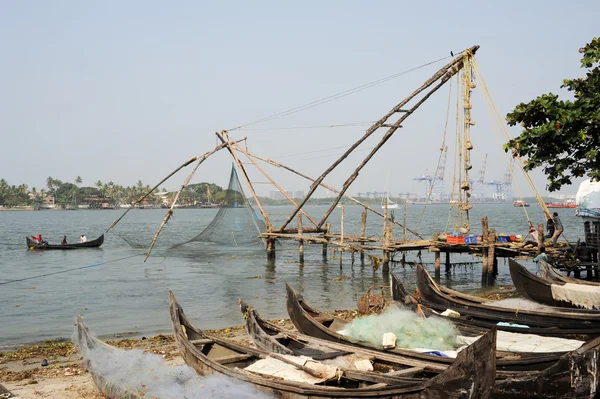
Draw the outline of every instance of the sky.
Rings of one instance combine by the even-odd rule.
[[[215,132],[227,129],[234,140],[246,137],[249,151],[282,163],[315,178],[361,136],[372,121],[379,119],[443,65],[449,58],[348,96],[261,123],[247,124],[315,101],[438,60],[478,43],[477,59],[497,108],[503,116],[518,104],[548,92],[561,93],[560,84],[564,78],[581,76],[579,49],[596,36],[600,2],[528,1],[476,2],[328,1],[278,2],[126,1],[81,2],[59,1],[0,2],[0,176],[12,184],[43,188],[48,176],[71,182],[79,175],[90,186],[99,180],[130,186],[140,180],[152,186],[190,157],[212,150],[217,143]],[[436,169],[444,132],[449,89],[445,86],[412,115],[369,163],[349,190],[350,195],[368,191],[423,192],[423,187],[413,178]],[[486,181],[501,179],[507,168],[506,161],[477,88],[473,95],[473,174],[477,173],[487,152]],[[209,181],[226,187],[233,159],[227,151],[220,151],[202,164],[192,182]],[[382,134],[382,130],[332,172],[325,182],[339,188]],[[284,190],[308,190],[309,182],[274,167],[262,166]],[[253,165],[244,165],[259,194],[266,195],[274,189]],[[454,150],[450,148],[445,176],[447,193],[453,176]],[[169,189],[179,188],[190,168],[163,185]],[[531,174],[542,195],[547,182],[540,170]],[[516,183],[524,196],[534,192],[519,175]],[[446,139],[453,144],[455,116],[452,110]],[[565,188],[562,193],[575,193],[578,183]],[[518,136],[520,129],[511,127],[510,136]]]

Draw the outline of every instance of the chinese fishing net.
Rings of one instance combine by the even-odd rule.
[[[239,180],[235,167],[232,166],[228,187],[213,197],[215,202],[207,203],[199,203],[192,207],[183,209],[175,208],[171,217],[161,232],[155,245],[156,250],[168,250],[169,253],[189,255],[237,251],[242,252],[264,250],[265,246],[259,235],[265,231],[265,223],[248,201]],[[116,235],[128,243],[131,247],[139,249],[147,249],[151,242],[165,215],[166,210],[144,210],[140,211],[136,210],[131,211],[113,230]]]

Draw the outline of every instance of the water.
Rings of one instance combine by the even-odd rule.
[[[233,243],[229,248],[182,253],[158,250],[145,264],[140,250],[134,250],[116,234],[109,233],[102,248],[70,251],[28,251],[25,245],[25,236],[41,233],[49,242],[58,243],[64,234],[74,243],[82,232],[91,240],[102,234],[122,211],[0,211],[0,282],[65,271],[89,265],[95,266],[8,284],[0,285],[0,346],[19,344],[53,338],[70,336],[75,315],[80,312],[99,335],[132,333],[137,336],[169,332],[168,289],[173,291],[191,319],[201,328],[220,328],[243,323],[236,300],[242,297],[268,318],[286,318],[284,281],[302,291],[310,304],[325,310],[355,308],[357,300],[371,286],[387,285],[389,281],[367,264],[361,265],[359,258],[353,267],[350,263],[350,256],[346,253],[341,270],[338,259],[323,260],[320,246],[306,245],[305,266],[298,265],[297,243],[278,244],[276,261],[268,262],[264,251],[239,251]],[[500,232],[526,235],[527,223],[522,208],[503,205],[476,205],[471,212],[472,233],[480,233],[480,217],[487,214],[490,226]],[[169,224],[163,239],[193,237],[210,223],[217,211],[209,209],[176,209],[174,222]],[[150,237],[158,227],[165,214],[164,210],[132,210],[123,221],[119,233],[131,236]],[[457,266],[448,274],[442,273],[441,283],[463,292],[480,288],[481,266],[477,264],[473,266]],[[428,206],[419,230],[425,238],[439,230],[444,231],[448,217],[448,205]],[[583,236],[583,225],[571,209],[558,209],[569,240],[574,241]],[[359,234],[361,206],[345,206],[345,234]],[[266,207],[276,227],[285,217],[292,207]],[[394,270],[412,289],[415,275],[411,267],[396,266]],[[381,218],[369,214],[367,235],[382,235]],[[499,259],[499,273],[495,284],[505,285],[511,283],[507,265]],[[415,227],[423,206],[408,206],[407,211],[408,227]],[[535,225],[545,220],[541,211],[532,207],[527,209]],[[307,206],[306,211],[318,220],[327,206]],[[339,232],[340,212],[338,207],[329,219],[334,232]],[[452,262],[479,262],[479,257],[452,255]],[[421,255],[424,262],[433,262],[432,255],[425,252]],[[396,220],[403,221],[403,209],[397,209]],[[407,260],[417,260],[416,253],[408,253]],[[393,236],[402,236],[402,229],[396,228]],[[304,227],[311,226],[305,218]]]

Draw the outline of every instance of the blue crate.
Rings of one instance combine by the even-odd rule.
[[[508,236],[498,236],[497,238],[497,242],[506,243],[510,241],[510,237]]]
[[[464,243],[467,244],[477,244],[477,237],[474,235],[464,236]]]

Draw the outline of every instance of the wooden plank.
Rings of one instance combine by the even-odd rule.
[[[250,358],[255,357],[251,354],[247,354],[243,353],[245,354],[239,354],[224,356],[213,359],[212,360],[217,363],[222,364],[226,364],[238,362],[246,360]]]
[[[209,339],[197,339],[195,340],[190,340],[189,342],[194,345],[206,345],[213,344],[214,342],[213,340]]]

